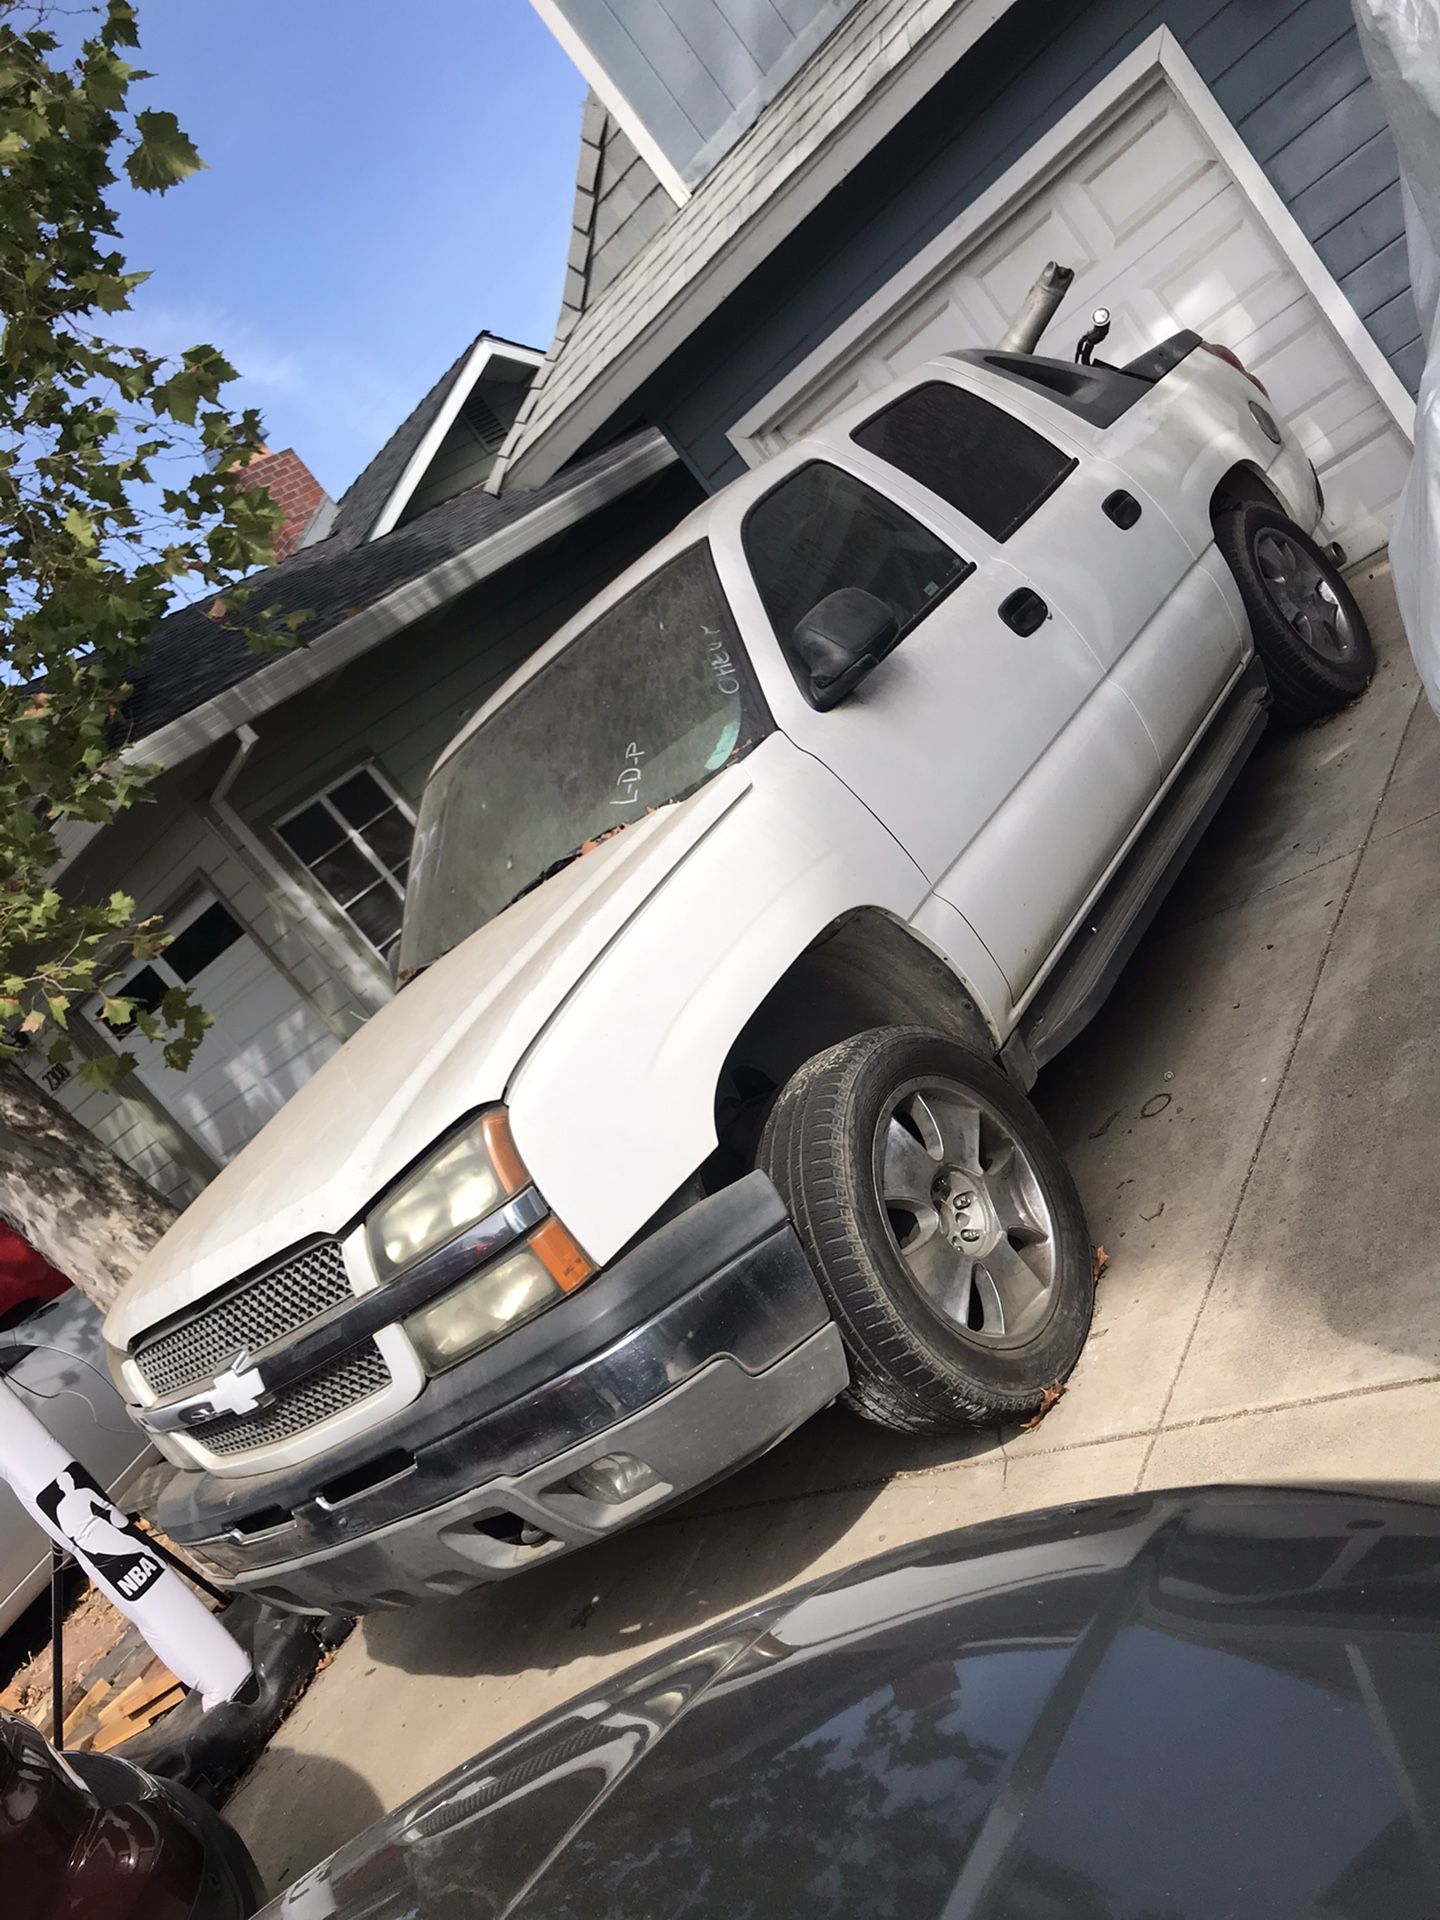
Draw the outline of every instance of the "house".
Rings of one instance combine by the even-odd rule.
[[[135,690],[131,752],[164,767],[156,798],[76,855],[71,883],[124,887],[167,916],[176,940],[136,983],[154,998],[175,978],[195,985],[217,1022],[187,1075],[172,1074],[150,1047],[118,1096],[57,1084],[58,1095],[168,1194],[187,1198],[387,996],[412,808],[429,763],[464,714],[592,591],[708,493],[837,409],[938,350],[996,342],[1048,258],[1075,268],[1075,282],[1045,342],[1066,353],[1099,303],[1115,318],[1106,355],[1121,360],[1185,327],[1236,350],[1300,434],[1323,480],[1331,530],[1354,559],[1382,546],[1407,459],[1423,349],[1411,299],[1396,155],[1343,0],[721,0],[533,0],[588,80],[563,307],[548,355],[480,336],[335,506],[290,471],[294,550],[263,584],[265,600],[311,613],[301,651],[257,657],[194,607],[165,622]],[[86,1025],[83,1046],[112,1044]]]
[[[137,1036],[125,1044],[138,1063],[113,1092],[97,1092],[37,1056],[29,1070],[130,1165],[178,1204],[184,1204],[393,991],[391,971],[416,801],[432,761],[466,716],[563,621],[693,506],[701,495],[660,435],[642,428],[565,465],[537,489],[497,498],[484,485],[542,355],[482,333],[445,373],[336,504],[289,450],[261,455],[250,472],[285,508],[280,564],[254,577],[255,607],[307,615],[295,651],[259,654],[211,613],[212,595],[164,621],[135,679],[126,717],[129,758],[161,768],[150,805],[137,806],[101,832],[73,831],[61,884],[93,897],[121,887],[147,912],[162,912],[173,940],[158,958],[130,969],[123,991],[152,1007],[170,985],[186,983],[215,1020],[187,1073],[170,1070],[159,1046]],[[121,1041],[86,1011],[69,1023],[81,1054],[117,1049]]]
[[[1381,546],[1405,465],[1423,349],[1411,299],[1395,151],[1344,0],[763,0],[533,0],[589,80],[596,100],[585,130],[564,316],[544,369],[532,384],[490,483],[506,492],[541,484],[625,424],[658,427],[702,487],[712,490],[848,402],[938,350],[997,342],[1047,258],[1075,268],[1075,283],[1045,342],[1067,354],[1097,303],[1115,316],[1106,356],[1120,361],[1184,327],[1235,349],[1297,429],[1322,476],[1331,528],[1353,559]]]

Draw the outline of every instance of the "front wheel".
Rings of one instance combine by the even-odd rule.
[[[1282,724],[1301,725],[1341,709],[1364,691],[1375,671],[1375,654],[1367,626],[1347,583],[1329,556],[1277,508],[1251,503],[1225,513],[1216,522],[1216,541],[1236,580],[1247,611],[1257,651],[1269,680],[1275,716]]]
[[[1030,1413],[1074,1366],[1087,1335],[1093,1303],[1092,1249],[1078,1195],[1058,1148],[1037,1113],[995,1066],[942,1034],[912,1028],[880,1028],[841,1043],[807,1063],[780,1093],[765,1127],[758,1158],[782,1194],[836,1319],[852,1365],[847,1404],[870,1419],[903,1432],[946,1432]]]

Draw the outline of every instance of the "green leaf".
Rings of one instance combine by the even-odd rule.
[[[123,105],[130,80],[135,76],[136,70],[108,50],[98,52],[87,64],[86,87],[92,101],[106,111],[118,111]]]
[[[79,545],[87,549],[93,549],[96,544],[95,528],[92,518],[77,506],[71,506],[63,517],[66,530]]]
[[[177,1025],[183,1020],[190,1005],[188,988],[173,985],[165,992],[160,1004],[160,1016],[167,1025]]]
[[[83,1061],[76,1070],[76,1080],[103,1091],[110,1091],[129,1074],[135,1064],[133,1056],[122,1053],[113,1055],[102,1055]]]
[[[109,0],[100,36],[102,43],[110,47],[122,45],[134,47],[139,45],[139,38],[135,7],[130,0]]]
[[[164,192],[205,165],[190,139],[181,129],[175,116],[165,111],[144,110],[134,117],[138,141],[125,161],[126,171],[134,187],[146,192]]]
[[[125,311],[145,275],[128,261],[111,201],[117,178],[159,193],[200,168],[199,155],[170,112],[130,110],[136,84],[149,78],[128,61],[138,38],[134,0],[84,0],[100,22],[58,35],[47,27],[45,6],[0,6],[0,607],[0,1057],[12,1057],[22,1039],[53,1060],[73,1010],[98,995],[107,1020],[171,1048],[178,1064],[203,1037],[209,1016],[181,994],[153,1013],[123,991],[126,971],[163,950],[169,937],[158,918],[139,918],[134,898],[86,880],[105,860],[74,866],[57,888],[58,828],[73,821],[103,829],[150,795],[158,769],[116,761],[133,680],[184,579],[205,599],[224,596],[223,627],[253,647],[293,643],[294,614],[257,615],[233,579],[270,558],[278,512],[264,488],[243,485],[247,459],[263,440],[259,413],[225,402],[236,371],[219,344],[200,343],[177,355],[106,339],[101,315]],[[129,1072],[127,1057],[75,1064],[97,1085]]]
[[[200,369],[183,367],[167,381],[153,389],[151,402],[157,413],[167,413],[176,421],[187,426],[194,426],[200,401],[203,396],[203,375]],[[176,490],[168,488],[162,502],[171,511],[179,510],[183,504],[183,496]]]

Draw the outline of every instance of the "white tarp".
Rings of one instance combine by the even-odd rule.
[[[1397,598],[1415,660],[1432,707],[1440,714],[1440,336],[1436,336],[1440,306],[1440,0],[1352,0],[1366,60],[1381,97],[1399,152],[1412,287],[1427,354],[1417,405],[1414,458],[1396,507],[1389,548]]]

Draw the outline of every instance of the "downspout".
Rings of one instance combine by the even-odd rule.
[[[257,730],[248,723],[239,723],[234,732],[234,750],[203,808],[232,849],[266,884],[282,894],[302,925],[315,921],[316,905],[301,884],[286,870],[226,798],[258,742]],[[347,955],[362,966],[372,985],[366,996],[374,1013],[393,996],[393,986],[378,958],[356,940],[342,939]],[[316,1010],[343,1042],[356,1029],[348,1023],[340,1024],[317,1006]],[[341,940],[340,930],[327,924],[326,931],[332,940]]]
[[[242,723],[235,729],[235,750],[211,793],[211,805],[225,814],[233,817],[233,810],[226,807],[225,798],[245,764],[258,741],[257,731],[248,723]]]

